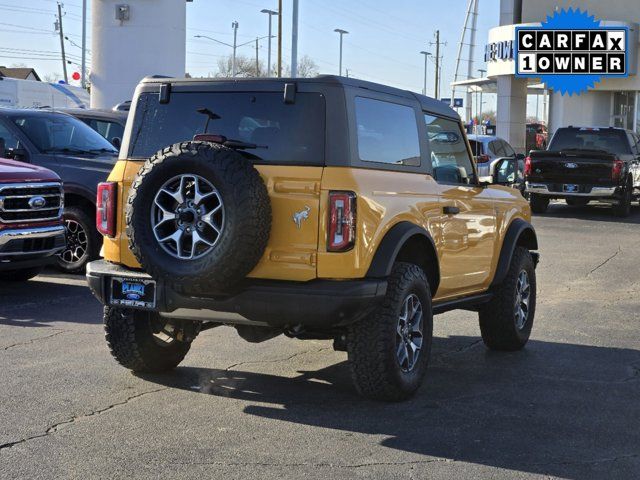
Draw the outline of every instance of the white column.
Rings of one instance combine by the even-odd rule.
[[[525,153],[526,143],[526,118],[527,96],[527,83],[526,79],[517,78],[514,76],[498,76],[497,81],[497,135],[505,139],[519,153]]]

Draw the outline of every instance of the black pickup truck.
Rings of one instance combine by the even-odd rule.
[[[534,213],[545,213],[551,199],[563,199],[571,206],[583,206],[594,200],[610,203],[616,216],[625,217],[629,215],[631,202],[640,197],[640,139],[635,132],[616,127],[592,128],[572,126],[558,129],[550,142],[547,150],[532,150],[525,161],[525,173],[526,191],[529,195],[531,207]]]

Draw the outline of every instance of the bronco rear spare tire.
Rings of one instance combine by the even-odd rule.
[[[212,293],[225,291],[244,278],[257,264],[264,252],[269,238],[271,223],[271,209],[267,189],[258,172],[248,160],[238,152],[218,144],[194,141],[175,144],[158,152],[144,164],[133,183],[126,208],[126,230],[132,252],[145,270],[151,275],[177,291],[192,293]]]

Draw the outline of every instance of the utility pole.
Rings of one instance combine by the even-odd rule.
[[[282,77],[282,0],[279,0],[278,9],[278,56],[277,75],[279,78]]]
[[[343,35],[349,33],[348,31],[341,29],[337,28],[333,30],[340,35],[339,57],[339,74],[341,77],[342,73],[342,69],[343,49]]]
[[[237,30],[239,26],[238,22],[236,21],[232,22],[232,27],[234,31],[233,51],[232,58],[232,77],[236,77],[236,60],[237,38]]]
[[[64,38],[62,18],[62,5],[59,1],[57,4],[58,16],[56,24],[60,39],[62,60],[63,66],[63,71],[64,79],[65,83],[68,83],[67,64],[65,51]]]
[[[297,77],[297,67],[298,33],[298,12],[299,0],[293,0],[292,11],[292,36],[291,59],[291,77]]]
[[[82,45],[81,68],[81,87],[85,90],[87,86],[86,77],[86,40],[87,4],[87,0],[83,0],[82,7]]]
[[[268,44],[267,67],[267,77],[271,77],[271,50],[272,28],[272,15],[279,15],[279,13],[272,10],[264,9],[261,12],[269,15],[268,39]]]
[[[440,48],[441,44],[446,46],[446,42],[440,42],[440,31],[436,29],[435,35],[436,39],[435,42],[430,42],[431,45],[436,45],[435,62],[435,98],[440,100],[440,89],[441,65]]]
[[[256,77],[260,77],[259,60],[259,51],[258,53],[259,47],[259,39],[257,36],[255,41],[256,59]]]
[[[424,56],[424,84],[422,93],[426,96],[427,94],[427,74],[428,70],[427,66],[428,66],[427,62],[428,58],[431,54],[430,52],[424,51],[419,52]]]

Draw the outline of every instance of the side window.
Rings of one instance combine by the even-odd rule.
[[[420,166],[420,144],[415,112],[412,107],[363,97],[355,97],[355,104],[358,153],[361,161],[410,166]]]
[[[443,183],[464,184],[474,183],[474,172],[471,159],[460,124],[455,121],[431,115],[425,113],[424,118],[426,124],[435,181]]]
[[[511,157],[515,156],[515,152],[513,148],[512,148],[510,144],[503,140],[502,143],[504,148],[505,156],[507,157]]]
[[[472,152],[474,156],[479,156],[484,154],[483,149],[483,145],[482,141],[478,140],[469,140]]]
[[[4,140],[4,145],[6,149],[13,149],[17,148],[18,144],[18,139],[8,130],[6,126],[0,123],[0,138]]]
[[[498,156],[498,150],[499,150],[497,141],[490,141],[488,144],[488,148],[492,155],[493,154],[494,156]]]

